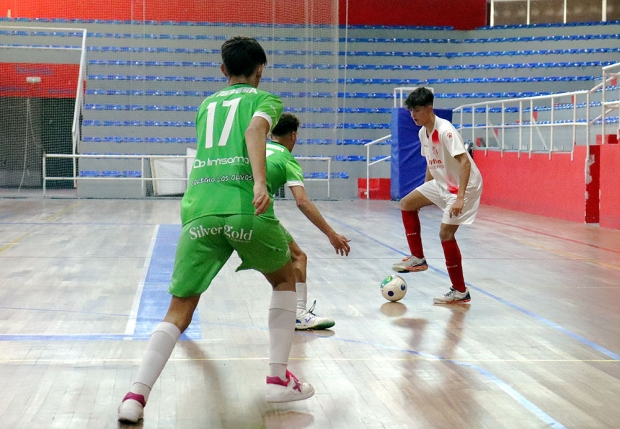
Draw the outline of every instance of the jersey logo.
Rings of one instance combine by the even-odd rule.
[[[452,138],[452,134],[450,131],[447,135],[448,138]]]

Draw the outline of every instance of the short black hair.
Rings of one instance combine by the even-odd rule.
[[[227,71],[230,76],[241,76],[248,77],[252,75],[259,66],[267,64],[267,57],[265,51],[256,39],[244,36],[237,36],[229,39],[224,42],[221,48],[221,52],[223,63]]]
[[[295,115],[288,113],[284,113],[272,131],[272,135],[282,137],[288,134],[293,132],[297,132],[300,125],[300,121]]]
[[[433,93],[428,89],[424,87],[419,87],[412,92],[408,95],[405,101],[405,106],[410,110],[418,107],[433,106],[434,97]]]

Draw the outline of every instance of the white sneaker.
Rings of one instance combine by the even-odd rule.
[[[266,400],[272,403],[288,402],[302,400],[309,398],[314,395],[315,392],[313,387],[309,384],[300,382],[288,369],[286,373],[287,378],[286,381],[276,377],[266,376],[267,385]]]
[[[424,271],[428,269],[428,265],[425,258],[418,258],[412,255],[411,255],[396,263],[392,265],[393,270],[400,273],[407,272],[413,272]]]
[[[433,304],[453,304],[466,303],[470,301],[470,294],[468,289],[466,288],[465,292],[460,292],[455,289],[451,287],[449,292],[442,296],[433,298]]]
[[[319,317],[313,313],[316,303],[316,299],[313,304],[309,310],[302,312],[297,314],[295,326],[295,330],[322,330],[330,328],[335,325],[335,321],[332,319],[324,317]]]
[[[136,423],[143,418],[144,412],[144,408],[146,404],[144,396],[131,392],[129,392],[124,398],[118,409],[118,420],[125,422]]]

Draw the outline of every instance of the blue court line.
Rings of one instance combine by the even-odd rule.
[[[66,225],[74,226],[77,225],[99,226],[103,225],[104,226],[150,226],[159,225],[156,223],[134,223],[104,222],[28,222],[16,221],[14,222],[0,222],[0,225],[43,225],[47,226]]]
[[[0,215],[0,219],[2,219],[10,217],[14,215],[16,213],[9,211]],[[4,223],[9,223],[7,222],[1,222]]]
[[[579,335],[565,328],[558,324],[538,315],[533,312],[502,298],[495,295],[468,282],[465,283],[468,287],[481,293],[533,318],[565,334],[587,346],[592,348],[605,355],[615,360],[620,360],[620,355],[617,354]],[[365,237],[379,244],[404,256],[410,255],[368,235],[345,223],[330,217],[326,218],[340,224]],[[436,272],[445,276],[450,277],[446,271],[433,267],[429,263],[429,268]]]
[[[181,232],[181,225],[160,225],[144,284],[136,319],[135,331],[132,335],[121,333],[79,334],[75,335],[69,334],[11,334],[5,335],[0,333],[0,341],[37,341],[42,340],[47,341],[54,340],[63,341],[118,340],[122,339],[129,340],[139,340],[148,339],[155,328],[162,320],[165,315],[169,305],[171,296],[168,292],[168,288],[172,275],[177,242]],[[181,336],[179,340],[198,340],[202,339],[199,316],[198,311],[194,311],[191,324]],[[129,315],[106,314],[104,315],[129,317]],[[98,315],[104,314],[93,312],[87,314]],[[62,312],[64,310],[40,310]]]
[[[144,284],[137,315],[134,337],[142,338],[150,335],[165,315],[170,303],[170,296],[168,289],[172,275],[177,242],[181,233],[181,225],[160,225]],[[195,311],[190,324],[180,339],[185,340],[198,340],[202,338],[198,311]]]
[[[373,343],[361,340],[357,340],[329,337],[319,337],[321,338],[373,346],[387,349],[400,351],[409,354],[422,357],[426,359],[452,363],[461,366],[473,369],[482,375],[501,389],[532,413],[551,427],[557,429],[566,429],[566,427],[546,413],[526,398],[505,382],[487,370],[477,365],[469,363],[433,355],[429,353],[408,349],[404,349],[397,347]]]
[[[54,309],[35,308],[23,307],[16,307],[0,306],[0,309],[5,310],[21,310],[37,312],[55,312],[64,313],[79,314],[96,315],[116,317],[127,317],[129,314],[115,313],[105,313],[101,312],[81,311],[74,310]]]
[[[478,287],[465,283],[468,287],[488,296],[510,307],[536,319],[541,322],[557,330],[586,345],[615,360],[620,360],[620,355],[617,354],[583,337],[565,328],[560,325],[519,306],[493,294]],[[440,270],[434,268],[432,269],[443,274],[448,275]]]

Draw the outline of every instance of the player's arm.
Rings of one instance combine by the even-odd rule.
[[[254,182],[254,195],[253,204],[255,208],[255,215],[265,213],[271,201],[269,195],[266,184],[266,139],[270,129],[270,124],[264,117],[254,116],[245,132],[245,137],[248,154],[250,160]]]
[[[450,216],[459,216],[462,212],[464,204],[464,199],[466,190],[470,175],[471,167],[471,163],[466,153],[462,153],[454,156],[454,158],[458,161],[460,165],[459,180],[459,188],[456,200],[451,207],[450,212]]]
[[[427,163],[427,166],[425,176],[425,182],[427,182],[433,180],[433,178],[430,172],[430,170]]]
[[[295,199],[297,205],[301,212],[320,230],[326,235],[337,253],[343,256],[349,256],[350,248],[348,242],[351,241],[342,235],[336,233],[322,216],[318,209],[309,198],[303,186],[291,186],[290,189]]]

